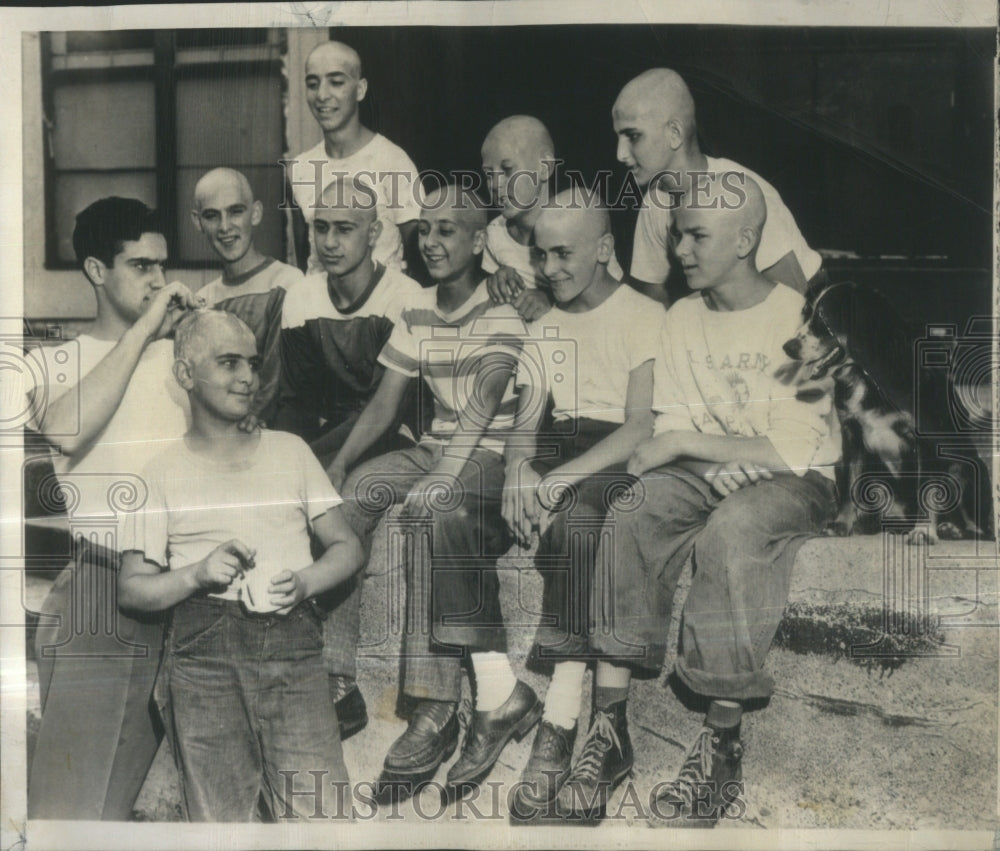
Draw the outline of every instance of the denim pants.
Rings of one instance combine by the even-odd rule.
[[[56,579],[40,610],[42,616],[35,640],[43,715],[33,755],[28,786],[28,817],[35,819],[127,820],[159,746],[163,733],[151,699],[162,652],[163,618],[156,615],[134,619],[118,610],[116,592],[118,553],[78,540],[74,545],[74,558]]]
[[[333,799],[337,792],[330,784],[347,782],[336,717],[322,660],[322,619],[314,604],[307,601],[285,615],[247,613],[239,603],[204,597],[192,597],[175,606],[168,644],[164,680],[169,696],[169,730],[182,787],[182,803],[189,821],[252,822],[260,793],[275,820],[308,818],[316,812],[317,771],[325,794]]]
[[[833,482],[813,470],[800,477],[792,473],[774,473],[774,479],[747,486],[723,498],[718,496],[702,478],[670,465],[645,473],[640,479],[644,494],[627,506],[616,506],[607,519],[595,583],[594,602],[598,628],[591,642],[605,655],[658,671],[664,660],[674,595],[684,564],[693,551],[694,575],[683,612],[676,673],[696,693],[713,698],[740,699],[769,697],[775,684],[762,667],[786,605],[791,573],[798,548],[811,536],[819,534],[835,511]]]
[[[628,491],[635,478],[629,475],[623,463],[599,471],[571,487],[562,507],[552,514],[551,523],[539,540],[534,564],[543,581],[542,610],[532,655],[539,659],[584,658],[591,655],[589,637],[593,631],[592,590],[595,560],[602,535],[605,518],[616,496]],[[538,459],[532,461],[533,468],[542,475],[584,453],[619,428],[619,424],[583,418],[571,421],[557,421],[552,428],[550,437],[538,437]]]
[[[503,456],[491,450],[476,448],[453,486],[429,497],[430,519],[393,518],[384,527],[389,558],[403,560],[407,584],[405,626],[402,638],[403,692],[412,697],[457,701],[460,696],[463,649],[506,651],[506,633],[500,608],[496,561],[512,543],[500,510],[504,475]],[[416,446],[380,456],[354,469],[342,489],[344,515],[369,555],[377,523],[391,506],[404,501],[411,487],[439,463],[446,446],[427,440]],[[329,673],[354,677],[360,630],[360,608],[363,573],[331,599],[325,627],[325,659]],[[385,610],[386,624],[395,619],[396,613]]]

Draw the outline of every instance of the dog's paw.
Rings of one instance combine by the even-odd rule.
[[[839,519],[829,522],[824,531],[827,536],[836,537],[846,537],[850,536],[853,530],[853,524]]]
[[[955,523],[949,521],[945,521],[938,524],[937,532],[938,536],[941,540],[961,540],[968,537],[967,533]]]

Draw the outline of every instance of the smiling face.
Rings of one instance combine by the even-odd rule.
[[[130,325],[145,311],[158,290],[165,285],[164,269],[167,261],[167,245],[165,237],[158,233],[144,233],[138,240],[124,242],[120,251],[115,256],[111,266],[107,266],[97,258],[87,258],[84,265],[89,278],[99,289],[107,306]]]
[[[606,213],[597,210],[581,208],[571,209],[557,207],[543,210],[535,226],[531,261],[550,287],[556,302],[563,308],[569,307],[599,278],[613,251],[613,240],[606,226]],[[565,199],[561,193],[556,200]]]
[[[361,64],[357,53],[346,45],[336,42],[328,42],[314,49],[307,59],[305,67],[306,99],[312,114],[324,133],[334,133],[348,127],[357,120],[358,104],[364,99],[367,89],[367,81],[361,77]]]
[[[475,207],[472,198],[456,200],[454,192],[443,191],[431,192],[425,200],[418,227],[418,246],[431,278],[439,284],[456,280],[473,271],[478,265],[485,243],[486,214]]]
[[[243,175],[228,169],[219,169],[204,176],[198,183],[195,193],[195,208],[192,212],[193,221],[206,238],[214,251],[225,263],[234,264],[247,255],[253,245],[253,229],[260,223],[262,216],[262,204],[254,201],[250,187]]]
[[[217,420],[237,423],[248,415],[259,386],[259,361],[254,336],[246,326],[223,314],[219,316],[193,316],[187,321],[199,323],[186,346],[187,352],[178,360],[175,371],[182,386],[188,391],[193,411],[197,410]]]

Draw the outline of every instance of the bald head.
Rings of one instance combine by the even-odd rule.
[[[595,242],[605,235],[611,233],[610,218],[607,210],[598,199],[574,186],[558,193],[542,211],[536,224],[536,229],[544,220],[546,228],[557,223],[579,234],[582,240]]]
[[[632,80],[622,89],[613,107],[613,114],[626,113],[642,116],[650,116],[664,120],[674,120],[682,125],[687,135],[693,135],[696,129],[695,120],[695,105],[689,89],[683,78],[673,70],[665,68],[655,68],[644,72]]]
[[[760,185],[744,172],[730,171],[700,175],[682,201],[678,212],[703,212],[725,219],[736,229],[751,228],[757,232],[758,240],[766,220],[766,204]]]
[[[305,65],[307,76],[312,68],[318,66],[329,67],[333,65],[339,67],[355,79],[360,79],[362,75],[362,65],[360,56],[355,49],[339,41],[330,41],[319,44],[308,54]]]
[[[450,220],[469,230],[481,230],[487,226],[488,219],[486,206],[472,191],[461,189],[456,184],[448,184],[426,193],[422,205],[421,219],[447,214]]]
[[[327,219],[339,212],[351,214],[352,219],[369,223],[373,222],[378,218],[377,205],[377,197],[373,188],[357,180],[338,179],[332,182],[322,191],[320,208],[315,212],[318,217],[321,213]]]
[[[536,161],[554,156],[554,146],[550,133],[541,121],[531,116],[523,115],[515,115],[501,120],[489,131],[482,147],[483,159],[487,159],[487,149],[499,151],[502,157],[518,154]]]
[[[201,177],[195,187],[194,194],[195,206],[198,211],[208,207],[222,208],[228,204],[218,202],[219,196],[224,196],[228,199],[236,199],[248,206],[252,204],[254,200],[253,191],[247,178],[240,172],[230,168],[222,167],[211,170]]]
[[[219,345],[231,341],[238,341],[244,346],[249,345],[256,351],[255,338],[250,328],[240,319],[234,315],[220,310],[203,309],[194,311],[182,319],[176,330],[174,344],[174,359],[196,363],[209,354]]]

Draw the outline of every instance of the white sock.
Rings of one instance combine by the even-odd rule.
[[[575,728],[581,711],[581,699],[583,688],[583,682],[586,671],[586,663],[582,661],[563,661],[555,664],[552,678],[545,700],[543,719],[562,728],[571,730]]]
[[[476,680],[476,711],[486,712],[495,710],[504,704],[513,692],[517,681],[506,654],[491,652],[471,653]]]

